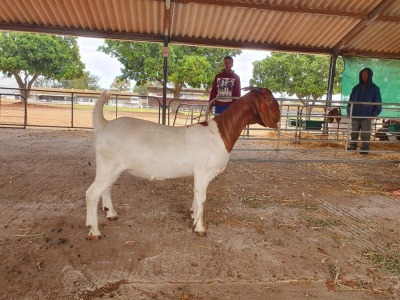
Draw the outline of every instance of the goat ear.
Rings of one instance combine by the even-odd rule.
[[[263,124],[259,124],[267,127],[278,129],[278,125],[272,121],[271,114],[267,106],[267,103],[264,101],[260,100],[255,102],[256,107],[259,115],[261,119]]]

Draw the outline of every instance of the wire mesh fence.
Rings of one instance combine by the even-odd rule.
[[[5,126],[24,126],[78,128],[92,128],[92,110],[100,92],[81,92],[53,90],[41,90],[37,89],[31,90],[27,101],[23,98],[24,93],[17,89],[0,88],[0,125]],[[125,116],[129,116],[143,119],[159,123],[161,119],[160,115],[161,111],[161,101],[156,97],[142,96],[126,93],[114,93],[109,102],[105,105],[104,114],[107,119],[112,119]]]
[[[246,126],[237,145],[234,150],[233,158],[249,160],[298,160],[306,160],[311,161],[322,160],[335,160],[348,161],[349,156],[347,148],[351,132],[351,126],[349,122],[345,123],[346,116],[342,116],[339,123],[336,118],[333,123],[328,123],[329,113],[329,108],[335,107],[340,108],[347,106],[347,102],[333,101],[329,103],[322,102],[308,106],[306,102],[298,100],[278,99],[281,109],[281,118],[278,130],[269,129],[257,124]],[[36,89],[32,90],[26,102],[18,89],[0,88],[0,126],[28,127],[92,128],[92,110],[100,92],[94,91],[87,91],[40,90]],[[370,145],[371,153],[380,155],[377,160],[383,161],[400,162],[400,103],[383,103],[383,113],[378,117],[372,119],[372,124]],[[109,102],[104,108],[104,117],[109,120],[121,117],[134,117],[154,122],[161,123],[162,115],[162,102],[158,97],[144,96],[118,92],[113,94]],[[206,120],[207,108],[207,101],[198,102],[181,99],[169,99],[166,109],[166,125],[173,126],[186,126]]]

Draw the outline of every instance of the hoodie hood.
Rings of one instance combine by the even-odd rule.
[[[363,84],[362,75],[363,72],[366,71],[368,72],[368,79],[366,84],[368,85],[372,84],[373,71],[369,68],[366,68],[362,69],[359,73],[359,84]]]

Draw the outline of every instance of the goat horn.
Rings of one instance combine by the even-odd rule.
[[[242,88],[242,90],[247,91],[254,91],[261,92],[262,88],[250,86]]]

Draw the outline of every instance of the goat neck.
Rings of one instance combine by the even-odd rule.
[[[224,143],[226,148],[229,153],[231,152],[244,127],[247,125],[258,123],[260,122],[260,118],[256,109],[255,105],[253,104],[252,97],[258,97],[258,95],[251,93],[249,93],[233,103],[229,108],[225,110],[222,114],[215,117],[214,120],[217,124],[220,136]]]

